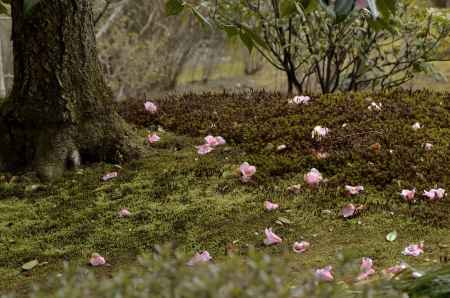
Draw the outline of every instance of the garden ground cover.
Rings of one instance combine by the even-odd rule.
[[[137,265],[136,256],[154,251],[154,245],[169,243],[187,256],[207,249],[217,263],[225,263],[230,254],[246,256],[252,249],[284,260],[291,272],[302,272],[337,263],[336,257],[340,251],[350,251],[354,258],[371,257],[378,272],[403,260],[421,269],[438,266],[443,257],[450,238],[449,198],[434,203],[420,198],[423,190],[437,187],[448,188],[450,176],[449,148],[450,144],[450,96],[444,93],[395,91],[381,94],[352,94],[315,97],[309,105],[288,105],[286,97],[280,94],[258,92],[241,94],[172,95],[156,101],[160,110],[156,115],[150,115],[143,110],[143,100],[137,100],[120,107],[125,118],[139,127],[144,143],[148,132],[162,127],[161,142],[147,146],[148,150],[143,158],[123,165],[93,164],[67,173],[62,180],[41,185],[31,172],[15,177],[5,173],[0,184],[0,285],[1,293],[17,289],[22,296],[30,290],[30,281],[44,281],[50,273],[61,272],[64,261],[73,266],[85,266],[91,253],[99,252],[112,266],[94,269],[96,273],[107,278],[119,271]],[[203,157],[198,155],[195,146],[202,144],[207,134],[222,135],[228,143]],[[327,180],[318,189],[310,189],[304,184],[302,176],[312,168],[317,168]],[[257,166],[257,172],[250,183],[242,183],[239,178],[238,166],[245,161]],[[365,208],[359,216],[345,221],[339,214],[346,203],[364,204]],[[424,240],[425,254],[417,258],[401,256],[404,246]],[[266,247],[263,243],[265,227],[271,227],[284,240],[281,245]],[[321,141],[313,140],[310,133],[317,124],[330,128],[330,134]],[[400,198],[400,190],[416,187],[418,202],[413,205]],[[308,240],[312,247],[304,254],[292,253],[292,242]],[[354,197],[344,195],[345,184],[365,186],[364,194]],[[19,275],[21,265],[34,259],[47,263]],[[278,203],[281,208],[271,212],[263,210],[266,199]],[[105,182],[100,178],[110,171],[118,171],[118,177]],[[385,235],[394,230],[398,232],[398,238],[393,242],[385,241]],[[120,208],[128,208],[132,214],[129,218],[118,218]],[[288,192],[287,188],[296,184],[303,185],[299,193]],[[381,112],[367,109],[372,102],[381,103]],[[328,153],[327,159],[317,158],[317,152]],[[412,124],[420,122],[423,129],[413,130]],[[424,143],[434,144],[432,150],[424,150]],[[288,148],[279,152],[276,148],[284,144]]]

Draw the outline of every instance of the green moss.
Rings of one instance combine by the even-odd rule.
[[[154,245],[169,242],[188,255],[206,248],[219,262],[227,259],[227,248],[233,243],[238,254],[246,255],[250,245],[265,253],[286,255],[295,271],[335,262],[336,251],[350,249],[358,251],[357,257],[368,256],[373,257],[377,268],[395,264],[402,258],[401,251],[407,244],[425,240],[427,257],[407,260],[416,266],[431,266],[440,256],[439,244],[449,242],[448,199],[434,203],[425,202],[409,205],[401,200],[399,193],[402,188],[417,187],[418,191],[438,185],[444,187],[449,185],[448,151],[450,131],[447,94],[418,93],[395,93],[371,96],[374,101],[383,101],[383,113],[367,112],[366,95],[330,96],[324,97],[308,106],[288,107],[284,97],[258,93],[252,97],[234,95],[226,99],[218,95],[211,95],[211,103],[205,97],[177,99],[183,103],[160,101],[165,115],[153,120],[176,133],[161,133],[161,142],[148,147],[148,154],[143,158],[124,165],[120,169],[111,164],[96,164],[66,174],[64,178],[35,191],[24,191],[34,180],[21,179],[13,183],[2,181],[0,187],[0,271],[4,278],[0,280],[0,288],[8,290],[27,285],[29,281],[44,279],[49,271],[58,270],[65,259],[74,265],[84,264],[92,251],[104,255],[113,266],[110,270],[134,264],[134,256],[154,249]],[[303,189],[300,194],[288,193],[287,186],[303,183],[303,174],[313,167],[318,168],[329,181],[317,190]],[[198,156],[194,146],[203,143],[202,137],[209,132],[224,136],[229,143],[205,156]],[[257,165],[257,173],[253,183],[243,184],[234,173],[243,160]],[[360,217],[344,221],[339,215],[342,206],[350,201],[365,204],[367,208]],[[284,240],[282,246],[266,247],[262,244],[264,227],[272,227]],[[25,262],[36,258],[50,263],[26,275],[17,275],[17,269]],[[320,144],[311,140],[310,134],[313,127],[320,124],[331,128],[331,136]],[[310,240],[312,247],[305,256],[290,253],[292,243],[301,239]],[[351,199],[343,195],[344,184],[364,184],[366,193]],[[310,150],[321,146],[332,154],[329,159],[315,160]],[[262,204],[267,199],[281,204],[281,211],[265,212]],[[114,170],[119,171],[119,177],[106,182],[101,181],[101,175]],[[393,230],[399,231],[399,239],[391,244],[384,240],[385,235]],[[126,206],[133,214],[130,218],[118,219],[117,212]],[[288,150],[279,152],[266,146],[269,142],[275,145],[287,144]],[[419,120],[426,128],[415,133],[410,126]],[[424,141],[435,143],[433,150],[426,152],[421,148]],[[381,144],[381,152],[375,153],[369,147],[376,142]],[[276,224],[279,217],[287,218],[291,224]],[[215,118],[216,128],[208,128]],[[379,129],[384,133],[371,133]]]

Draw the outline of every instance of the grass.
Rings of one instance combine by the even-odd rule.
[[[336,167],[334,159],[315,161],[303,146],[309,146],[307,140],[289,156],[299,164],[294,168],[288,166],[293,160],[262,145],[266,142],[277,143],[284,134],[288,135],[296,130],[287,131],[257,146],[253,144],[261,136],[240,127],[238,131],[245,131],[247,144],[233,136],[233,131],[223,126],[224,136],[232,143],[205,156],[198,156],[194,146],[203,143],[202,137],[192,133],[182,135],[178,132],[161,132],[161,142],[148,147],[148,154],[143,158],[118,167],[110,164],[96,164],[67,173],[62,180],[42,186],[31,173],[13,178],[7,173],[0,180],[0,293],[14,291],[23,296],[30,292],[31,282],[42,282],[52,273],[63,271],[64,261],[74,267],[85,266],[91,253],[98,252],[112,265],[95,271],[99,276],[112,277],[117,271],[137,265],[136,256],[154,251],[154,245],[169,243],[188,256],[202,250],[208,250],[218,264],[227,261],[230,253],[245,256],[252,247],[261,252],[286,259],[290,272],[299,272],[336,263],[336,254],[340,251],[352,251],[355,258],[366,256],[373,258],[378,272],[403,260],[420,268],[435,267],[447,252],[440,249],[441,244],[449,244],[450,234],[446,220],[429,220],[426,215],[448,214],[448,198],[442,203],[409,205],[401,200],[398,194],[405,181],[398,185],[400,180],[393,179],[381,187],[350,164],[342,168],[341,178],[332,178],[332,172],[325,169]],[[448,114],[437,118],[425,108],[448,95],[423,95],[431,98],[429,103],[422,102],[419,97],[413,101],[406,94],[396,103],[386,96],[385,107],[402,107],[407,102],[421,117],[421,121],[427,125],[418,138],[431,139],[436,143],[436,149],[429,153],[419,150],[410,152],[413,156],[412,162],[419,162],[423,157],[440,164],[446,160],[441,157],[448,155]],[[310,112],[317,108],[323,110],[327,118],[321,119],[337,132],[336,114],[326,114],[327,108],[338,113],[341,106],[348,107],[348,100],[355,100],[354,111],[361,114],[365,106],[358,99],[326,97],[302,110],[302,118],[315,120],[320,116]],[[312,190],[304,186],[299,195],[288,192],[287,187],[294,184],[303,184],[303,175],[317,162],[330,181],[318,189]],[[356,153],[348,160],[360,165],[365,158],[372,160],[374,168],[394,161],[384,154],[374,159],[372,155],[363,154],[374,139],[360,139],[364,146],[357,147],[344,145],[341,149]],[[243,184],[235,173],[240,163],[246,160],[258,166],[255,183]],[[449,178],[444,166],[430,164],[425,168],[432,181],[422,181],[422,186],[439,181],[445,189]],[[348,220],[342,219],[339,214],[342,207],[350,201],[366,204],[367,208],[361,216]],[[353,199],[343,195],[343,181],[365,181],[366,193]],[[405,245],[425,240],[426,254],[418,258],[405,257],[400,254]],[[265,227],[271,227],[284,239],[280,246],[265,247],[262,242]],[[399,152],[412,145],[406,141],[411,130],[401,128],[397,139],[392,141]],[[393,125],[410,126],[392,112],[387,111],[381,116],[387,129]],[[302,239],[310,241],[312,246],[306,254],[299,255],[292,253],[291,244]],[[21,264],[34,259],[48,263],[28,272],[20,273]],[[268,212],[262,207],[266,199],[280,204],[280,210]],[[114,170],[119,171],[119,177],[106,182],[100,181],[103,174]],[[121,208],[128,208],[132,213],[131,218],[119,218],[117,214]],[[385,235],[394,230],[398,232],[398,239],[392,243],[385,240]],[[356,127],[361,119],[349,113],[348,123]],[[396,165],[396,175],[404,177],[402,159]],[[270,122],[276,130],[283,129],[269,119],[263,117],[259,121]],[[289,147],[295,147],[296,142],[287,137]],[[312,124],[302,122],[309,134]],[[233,102],[224,100],[222,106],[214,104],[217,109]],[[273,111],[282,102],[273,101]],[[171,121],[169,115],[157,121]],[[209,106],[205,103],[203,113],[208,113]],[[259,112],[258,105],[251,105],[255,112]],[[240,122],[238,113],[229,111]],[[329,147],[331,152],[338,152],[335,147]],[[448,100],[441,109],[448,109]],[[361,116],[368,124],[371,120]],[[142,130],[143,140],[147,131]],[[418,140],[414,146],[422,146]],[[174,109],[174,118],[179,111]],[[242,106],[239,111],[247,112]],[[285,119],[293,119],[289,114]]]

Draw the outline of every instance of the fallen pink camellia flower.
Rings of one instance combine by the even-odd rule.
[[[332,273],[332,266],[326,266],[326,267],[319,269],[318,268],[315,272],[315,275],[318,280],[323,281],[329,282],[334,280],[334,277]]]
[[[319,126],[314,127],[314,128],[312,132],[312,138],[314,139],[321,140],[323,136],[324,137],[329,133],[329,129],[325,127]]]
[[[358,275],[357,280],[359,281],[367,279],[370,276],[374,274],[375,274],[375,270],[373,268],[373,262],[371,258],[363,257],[361,263],[360,270],[361,268],[361,273]]]
[[[312,187],[316,187],[323,179],[322,175],[321,174],[317,169],[313,168],[308,172],[308,173],[304,175],[304,180],[308,186]]]
[[[293,104],[308,104],[308,102],[312,99],[308,96],[296,96],[292,99],[289,99],[288,103]]]
[[[252,165],[251,165],[247,162],[245,162],[240,165],[240,171],[242,175],[242,177],[241,178],[243,182],[247,182],[251,180],[251,178],[256,172],[256,167]]]
[[[355,205],[351,203],[345,205],[341,211],[341,215],[345,218],[349,218],[354,216],[359,213],[358,212],[364,208],[364,205]]]
[[[102,177],[103,182],[104,181],[107,181],[114,178],[118,177],[118,172],[111,172],[109,173],[108,173]]]
[[[147,138],[149,143],[152,144],[157,142],[160,141],[160,137],[156,134],[149,134]]]
[[[102,266],[106,264],[104,257],[103,257],[97,253],[93,253],[90,258],[89,263],[90,265],[95,267]]]
[[[207,135],[209,136],[205,137],[206,144],[212,147],[214,147],[225,144],[226,142],[224,138],[220,136],[217,136],[215,137],[211,135]]]
[[[206,144],[207,144],[212,147],[214,147],[218,145],[219,145],[218,140],[216,139],[217,138],[211,135],[209,135],[205,137]]]
[[[200,263],[204,263],[209,262],[212,258],[209,253],[209,252],[205,250],[201,254],[197,253],[191,258],[187,264],[189,266],[193,266]]]
[[[209,153],[215,149],[208,144],[204,144],[202,145],[196,146],[197,150],[198,148],[197,153],[200,155],[205,155]]]
[[[279,208],[279,205],[271,202],[269,201],[265,201],[264,204],[266,210],[270,211],[275,210]]]
[[[273,234],[272,228],[267,228],[266,227],[265,232],[266,239],[264,239],[264,244],[268,246],[271,245],[273,245],[281,243],[282,241],[281,237],[280,237],[274,233]]]
[[[154,103],[150,101],[146,101],[144,104],[144,107],[146,111],[151,113],[153,113],[151,114],[156,113],[158,108],[157,107],[155,103],[154,105]]]
[[[416,190],[414,189],[411,190],[403,189],[400,194],[403,199],[409,202],[411,202],[415,201],[414,199]]]
[[[299,242],[295,242],[293,245],[293,251],[296,253],[302,253],[309,249],[310,245],[310,243],[306,241],[303,241]]]
[[[402,253],[403,255],[408,256],[412,256],[416,257],[421,255],[425,251],[423,250],[424,246],[423,242],[418,243],[420,244],[412,244],[406,247]]]
[[[126,208],[124,208],[120,210],[118,214],[120,218],[128,217],[131,216],[131,212]]]
[[[429,191],[424,191],[423,195],[432,201],[436,200],[443,199],[446,194],[445,195],[446,190],[442,188],[438,188],[440,189],[432,189]]]
[[[345,188],[347,194],[350,195],[356,195],[365,190],[363,186],[354,186],[346,185]]]

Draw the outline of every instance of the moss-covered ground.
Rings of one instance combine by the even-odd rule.
[[[0,185],[0,293],[13,290],[26,294],[31,282],[45,280],[50,273],[59,272],[66,260],[73,266],[85,266],[91,253],[97,252],[104,256],[112,266],[98,269],[98,273],[108,276],[118,269],[135,265],[136,255],[152,251],[155,244],[171,243],[189,256],[200,250],[208,250],[217,262],[222,262],[231,253],[245,255],[251,246],[262,252],[287,258],[292,271],[308,270],[335,263],[336,252],[343,250],[351,250],[356,258],[366,256],[373,258],[377,270],[396,264],[401,260],[420,267],[436,266],[448,253],[441,246],[450,244],[449,197],[439,202],[427,202],[421,199],[415,204],[404,203],[399,194],[402,188],[417,187],[419,199],[423,190],[435,187],[449,188],[450,176],[449,148],[450,144],[450,95],[425,92],[396,92],[376,95],[358,94],[317,98],[307,106],[289,106],[283,95],[261,93],[234,95],[208,95],[164,98],[158,101],[161,111],[158,116],[141,115],[141,101],[134,107],[131,103],[124,114],[140,126],[144,141],[148,130],[160,125],[167,131],[160,132],[161,142],[148,146],[147,156],[123,165],[94,164],[69,172],[60,180],[50,184],[41,184],[30,173],[14,177],[4,173]],[[224,136],[229,143],[204,156],[199,156],[194,146],[203,143],[203,138],[208,132]],[[303,175],[313,167],[318,168],[328,181],[316,190],[304,186]],[[252,182],[244,184],[238,179],[238,166],[245,160],[257,166],[257,173]],[[345,221],[340,215],[341,208],[348,202],[366,204],[362,215]],[[401,253],[405,246],[423,240],[425,244],[425,254],[419,258],[404,257]],[[281,245],[266,248],[263,243],[265,227],[271,227],[284,239]],[[320,142],[311,140],[311,131],[316,124],[330,127],[331,134]],[[353,199],[344,195],[344,184],[364,184],[366,191]],[[310,240],[312,248],[304,254],[294,254],[291,248],[293,241]],[[47,263],[28,272],[20,272],[21,264],[34,259]],[[280,204],[280,210],[269,212],[262,207],[266,199]],[[371,111],[367,108],[371,101],[382,102],[382,112]],[[314,158],[313,149],[327,151],[331,156],[326,159]],[[104,182],[101,177],[112,170],[120,172],[117,178]],[[385,241],[385,235],[394,230],[398,231],[398,238],[393,242]],[[118,218],[120,208],[128,208],[133,215],[128,218]],[[291,193],[286,189],[293,184],[302,184],[300,193]],[[425,127],[415,132],[411,127],[417,120]],[[425,142],[434,143],[430,152],[422,149]],[[278,152],[275,147],[282,144],[288,145],[286,150]],[[373,143],[380,143],[380,150],[374,150]]]

